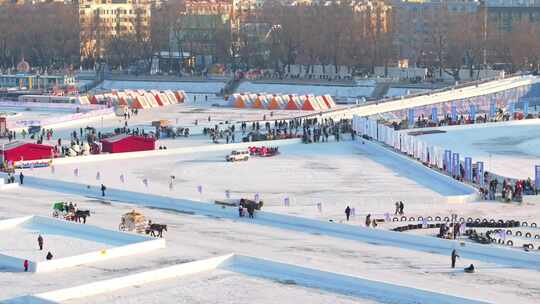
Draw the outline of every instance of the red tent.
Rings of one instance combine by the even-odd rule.
[[[288,110],[299,110],[299,108],[292,95],[289,95],[289,100],[285,108]]]
[[[116,136],[110,137],[102,140],[102,151],[110,153],[120,153],[129,152],[144,151],[155,150],[155,139],[152,137],[135,136],[133,135],[122,134]]]
[[[50,159],[53,154],[53,148],[52,146],[15,141],[4,145],[2,153],[5,161],[10,161],[14,162],[19,161],[37,160],[44,159]]]

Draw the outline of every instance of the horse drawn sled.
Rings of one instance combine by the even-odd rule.
[[[84,225],[86,222],[86,218],[90,216],[90,210],[81,210],[77,208],[76,204],[63,202],[58,202],[53,204],[53,209],[52,216],[55,218],[61,218],[65,220],[72,221],[81,222],[81,220]]]
[[[163,231],[167,231],[167,225],[153,223],[149,220],[141,213],[137,212],[134,209],[133,211],[126,213],[121,217],[121,221],[119,225],[119,230],[122,231],[141,233],[145,233],[154,237],[163,237]]]

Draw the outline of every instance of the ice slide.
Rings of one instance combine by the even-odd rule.
[[[212,204],[143,193],[114,189],[107,189],[106,199],[116,201],[125,202],[147,207],[159,208],[234,220],[267,226],[275,228],[322,235],[355,241],[366,242],[371,244],[389,246],[444,255],[448,255],[459,244],[455,241],[445,240],[432,237],[415,235],[383,230],[372,229],[286,215],[264,212],[258,212],[255,219],[238,218],[237,208],[224,208]],[[540,254],[536,252],[527,252],[503,248],[487,246],[476,244],[468,244],[460,248],[460,253],[463,258],[471,259],[514,267],[540,270]],[[25,186],[50,191],[54,191],[99,198],[101,193],[98,187],[90,187],[86,185],[27,176],[25,180]]]
[[[477,191],[472,187],[459,182],[445,175],[439,173],[405,156],[384,147],[376,143],[367,140],[363,140],[364,145],[360,141],[355,145],[359,149],[371,159],[397,173],[402,176],[412,180],[421,185],[443,196],[460,196],[458,197],[468,196],[475,197]]]
[[[354,115],[367,116],[383,113],[409,109],[409,108],[426,106],[474,97],[494,94],[503,91],[519,87],[528,86],[533,84],[540,83],[540,77],[536,76],[529,75],[525,76],[519,76],[477,84],[473,83],[469,86],[432,93],[400,99],[390,100],[370,103],[370,104],[351,107],[344,109],[338,109],[334,111],[327,111],[321,115],[325,117],[332,117],[337,119],[342,118],[349,118]]]

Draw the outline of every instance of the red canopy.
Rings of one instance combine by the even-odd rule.
[[[124,134],[119,135],[104,139],[101,141],[102,145],[102,151],[110,153],[120,153],[129,152],[144,151],[155,150],[155,139],[152,137],[137,136]]]

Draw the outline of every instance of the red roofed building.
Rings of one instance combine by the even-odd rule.
[[[51,146],[17,141],[6,144],[2,146],[2,156],[6,162],[10,162],[35,160],[46,159],[50,159],[53,155],[53,147]]]
[[[110,153],[120,153],[142,151],[146,151],[155,150],[155,138],[151,137],[137,136],[133,135],[121,134],[112,137],[101,140],[102,146],[102,151]]]

